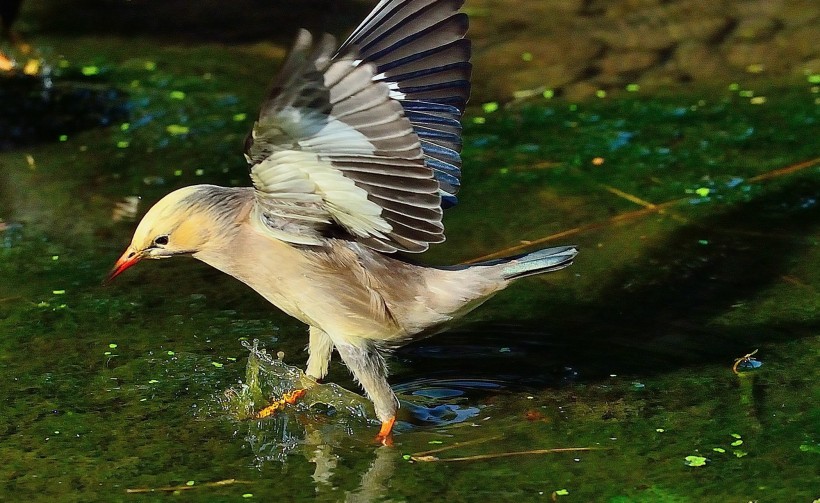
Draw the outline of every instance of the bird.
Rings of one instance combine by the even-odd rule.
[[[578,252],[577,246],[562,246],[475,264],[435,267],[416,264],[410,257],[444,241],[443,209],[456,203],[461,171],[462,117],[470,91],[471,47],[466,35],[469,17],[460,10],[464,0],[382,0],[338,48],[331,34],[317,39],[302,29],[265,98],[244,147],[252,184],[247,187],[223,187],[205,184],[183,187],[167,194],[148,210],[136,228],[131,243],[109,273],[108,282],[143,259],[190,256],[238,279],[285,313],[308,325],[306,374],[318,382],[326,376],[334,349],[371,401],[381,426],[375,440],[390,446],[399,403],[388,382],[387,354],[400,346],[442,331],[519,278],[569,267]]]

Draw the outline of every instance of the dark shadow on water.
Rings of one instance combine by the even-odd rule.
[[[72,81],[53,81],[51,77],[35,77],[19,74],[0,75],[0,153],[24,145],[45,142],[56,141],[62,136],[97,127],[104,127],[126,120],[128,113],[124,94],[103,83]]]
[[[396,359],[407,364],[393,382],[408,382],[423,376],[444,379],[467,378],[503,381],[506,388],[552,386],[579,380],[593,380],[612,374],[655,374],[688,366],[716,362],[731,365],[732,361],[762,344],[816,334],[820,324],[820,319],[770,321],[750,314],[746,324],[720,325],[713,320],[754,300],[757,295],[779,281],[810,244],[820,225],[820,181],[808,177],[796,178],[747,202],[735,203],[723,211],[692,221],[675,232],[660,248],[648,249],[643,258],[623,269],[613,271],[595,301],[582,303],[566,301],[558,305],[547,290],[533,301],[534,305],[547,306],[536,318],[525,323],[516,322],[473,325],[415,343],[397,352]],[[802,295],[818,295],[808,287]]]
[[[31,13],[43,31],[75,35],[96,35],[109,34],[121,36],[152,36],[175,41],[196,41],[233,42],[274,41],[290,43],[298,28],[303,27],[314,32],[347,33],[360,22],[375,3],[367,1],[313,0],[286,1],[244,0],[225,1],[207,0],[192,2],[185,0],[172,0],[160,2],[145,0],[116,1],[110,0],[76,0],[67,8],[62,2],[47,2]]]

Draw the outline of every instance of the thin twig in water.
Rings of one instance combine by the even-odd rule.
[[[132,488],[126,489],[126,493],[141,493],[164,492],[171,492],[196,489],[196,488],[209,487],[218,487],[236,484],[246,484],[251,482],[234,479],[224,479],[226,480],[190,485],[170,486],[155,488]]]
[[[411,457],[420,456],[426,456],[435,453],[441,452],[455,448],[468,445],[472,445],[489,441],[498,440],[504,437],[500,435],[497,436],[489,437],[460,442],[434,449],[413,454]]]
[[[542,449],[483,454],[471,456],[448,458],[439,458],[435,456],[428,455],[416,456],[411,456],[412,461],[425,462],[440,462],[463,461],[468,461],[492,459],[524,455],[530,455],[545,454],[563,452],[570,452],[604,450],[604,448],[588,447],[581,447],[579,448],[564,448]]]
[[[577,227],[516,245],[482,256],[465,261],[463,264],[469,264],[502,257],[542,244],[575,235],[603,228],[612,224],[632,220],[647,215],[661,212],[667,208],[689,200],[689,197],[680,198],[657,204],[653,204],[621,191],[617,189],[604,187],[615,194],[633,201],[644,206],[642,209],[614,216],[606,220]],[[750,183],[757,183],[797,172],[820,164],[820,157],[783,167],[758,175],[747,180]]]

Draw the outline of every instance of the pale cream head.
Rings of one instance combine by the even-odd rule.
[[[116,263],[108,278],[109,281],[144,258],[160,259],[180,255],[189,255],[200,251],[207,243],[213,231],[215,223],[212,213],[203,209],[201,203],[201,193],[211,188],[206,185],[196,185],[179,189],[165,196],[150,209],[138,225],[129,247]]]

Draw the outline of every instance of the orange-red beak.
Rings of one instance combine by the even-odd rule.
[[[127,269],[134,265],[143,258],[143,254],[131,248],[129,248],[117,261],[104,282],[108,283]]]

